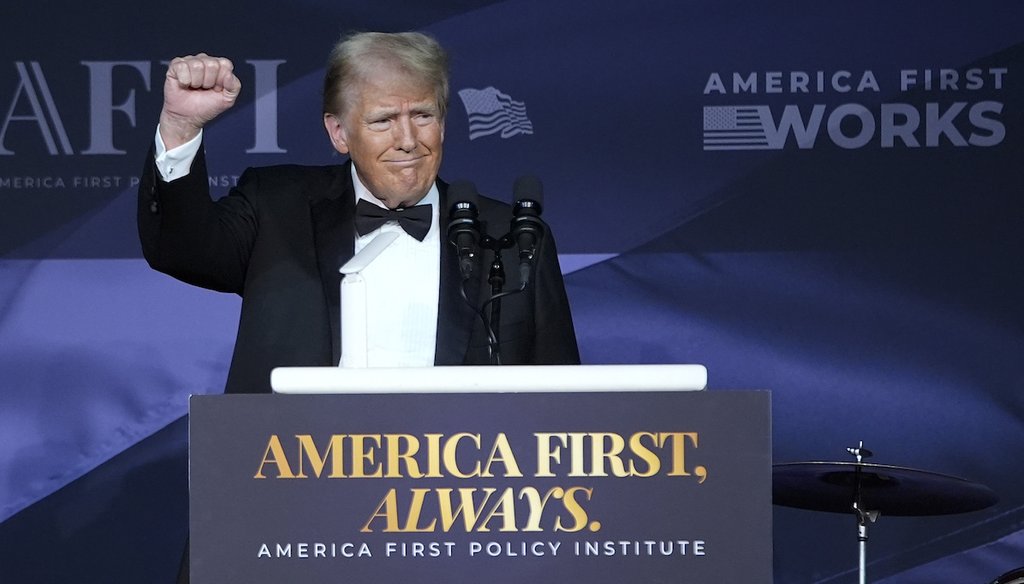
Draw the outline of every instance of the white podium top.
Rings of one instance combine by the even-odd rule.
[[[274,392],[283,394],[398,393],[532,392],[633,391],[693,391],[706,389],[707,371],[703,365],[684,364],[680,365],[560,365],[526,366],[443,366],[417,368],[349,368],[327,367],[287,367],[273,369],[271,376],[271,385]]]

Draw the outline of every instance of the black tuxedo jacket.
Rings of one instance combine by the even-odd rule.
[[[270,371],[277,366],[332,366],[340,360],[339,268],[353,255],[355,198],[349,164],[315,167],[292,165],[247,169],[229,194],[215,202],[210,199],[205,159],[201,148],[188,176],[166,183],[157,176],[151,151],[139,188],[138,227],[144,255],[153,268],[189,283],[215,290],[240,294],[243,299],[236,342],[226,388],[227,392],[269,392]],[[502,298],[499,334],[503,364],[579,364],[577,345],[553,239],[546,228],[538,249],[532,278],[526,291]],[[436,365],[489,364],[487,333],[478,312],[461,297],[461,279],[455,250],[444,235],[449,213],[446,184],[440,181],[441,272],[435,360]],[[481,197],[477,206],[486,231],[497,237],[508,231],[512,212],[507,204]],[[465,285],[467,296],[476,308],[491,294],[487,278],[492,255],[488,252],[478,254],[474,277]],[[502,256],[506,269],[506,290],[519,287],[518,254],[508,249]],[[416,281],[408,283],[408,294],[419,294]]]

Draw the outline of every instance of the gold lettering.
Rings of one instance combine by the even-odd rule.
[[[510,488],[506,488],[490,511],[480,524],[480,526],[476,531],[483,532],[489,532],[490,530],[487,526],[493,518],[498,517],[502,519],[499,531],[504,532],[516,532],[515,500],[514,491]]]
[[[671,443],[671,466],[667,476],[690,476],[685,467],[685,439],[689,439],[694,448],[698,447],[698,434],[695,432],[670,432],[670,433],[659,433],[659,446],[663,446],[667,443]]]
[[[288,460],[279,435],[270,435],[254,478],[361,478],[414,479],[450,477],[456,479],[490,478],[494,477],[523,478],[524,474],[508,434],[498,432],[486,446],[480,434],[464,432],[448,436],[441,434],[335,434],[320,440],[310,434],[295,434],[297,460]],[[535,433],[536,471],[532,476],[539,478],[570,477],[651,477],[661,474],[677,477],[695,477],[703,483],[707,476],[707,467],[687,465],[686,450],[699,447],[698,432],[659,432],[639,431],[629,435],[609,432]]]
[[[320,477],[326,464],[326,459],[330,454],[331,468],[328,478],[344,478],[343,467],[343,449],[344,435],[331,435],[327,448],[322,457],[315,444],[311,435],[305,434],[303,435],[296,435],[299,445],[298,473],[295,478],[308,478],[303,469],[303,459],[308,459],[316,478]]]
[[[491,466],[496,462],[502,463],[505,469],[503,476],[508,477],[522,477],[523,475],[520,470],[512,449],[505,433],[499,433],[496,438],[485,467],[481,476],[486,477],[491,477],[495,476],[491,470]]]
[[[588,520],[588,516],[585,510],[576,499],[577,493],[584,493],[588,502],[591,498],[593,493],[592,489],[581,487],[572,487],[562,493],[562,499],[566,510],[575,521],[571,526],[565,528],[562,524],[561,517],[556,518],[554,531],[577,532],[582,530],[587,526]]]
[[[427,465],[428,469],[425,478],[443,478],[440,467],[440,455],[441,451],[440,442],[444,435],[440,434],[426,434],[428,458]]]
[[[413,495],[406,524],[402,531],[411,533],[416,532],[433,532],[436,524],[436,519],[432,520],[428,526],[421,528],[417,527],[423,508],[424,500],[427,493],[432,491],[429,489],[410,489]]]
[[[561,464],[561,451],[567,444],[567,435],[564,433],[535,433],[535,437],[537,448],[537,471],[534,476],[539,477],[553,477],[557,475],[551,470],[551,463]],[[560,446],[553,446],[551,443],[552,439],[556,439]]]
[[[526,522],[521,531],[528,532],[543,531],[540,525],[543,517],[543,513],[546,506],[551,497],[560,498],[562,495],[562,488],[557,488],[549,489],[545,495],[541,497],[539,491],[534,487],[524,487],[520,492],[519,498],[527,500],[529,511]]]
[[[605,432],[535,433],[537,465],[535,477],[558,477],[559,467],[568,466],[568,472],[561,473],[568,477],[651,477],[667,471],[667,476],[697,476],[702,482],[706,477],[707,468],[700,466],[688,470],[685,464],[686,449],[698,447],[698,434],[694,432],[654,432],[640,431],[627,436],[622,434]]]
[[[355,434],[350,436],[352,447],[352,465],[351,476],[354,478],[380,478],[383,476],[380,464],[375,463],[375,451],[373,447],[380,449],[381,439],[380,435],[369,435]],[[371,465],[371,470],[367,472],[367,464]],[[373,446],[367,446],[368,441]]]
[[[476,488],[459,488],[459,505],[453,509],[452,502],[453,488],[439,488],[437,491],[439,507],[443,531],[447,532],[451,529],[458,517],[462,516],[464,528],[466,532],[472,531],[476,525],[482,510],[494,492],[495,488],[483,488],[484,498],[478,509],[474,499]]]
[[[621,435],[613,433],[592,433],[592,467],[590,476],[608,476],[605,461],[610,466],[612,475],[618,477],[627,477],[621,455],[625,447],[625,442]],[[605,442],[609,442],[609,448],[605,449]]]
[[[403,510],[398,491],[392,488],[388,491],[360,530],[365,533],[380,530],[375,524],[383,523],[383,532],[420,533],[434,532],[439,528],[447,533],[460,525],[463,531],[485,533],[496,529],[501,532],[544,532],[543,522],[545,510],[551,500],[560,500],[568,515],[556,516],[547,526],[555,531],[578,532],[589,527],[593,531],[601,529],[598,521],[588,525],[588,515],[583,504],[584,500],[589,501],[593,493],[592,489],[581,487],[564,488],[555,486],[543,494],[534,487],[496,489],[470,487],[464,488],[409,489],[408,508]],[[436,496],[437,517],[430,518],[430,514]],[[524,516],[523,526],[517,525]]]
[[[584,448],[586,437],[589,435],[585,433],[569,433],[570,457],[571,462],[569,476],[576,477],[583,477],[587,476],[584,466]]]
[[[273,464],[278,467],[277,478],[295,478],[287,459],[279,438],[276,434],[270,436],[259,468],[253,478],[259,480],[267,477],[263,474],[264,468],[267,464]]]
[[[392,487],[385,495],[366,523],[360,530],[362,532],[374,532],[369,526],[377,519],[383,519],[385,523],[385,532],[392,532],[399,531],[399,524],[397,506],[397,495],[396,490]]]
[[[653,443],[657,444],[658,437],[654,434],[649,432],[640,432],[633,434],[630,438],[630,450],[641,460],[647,464],[647,471],[642,472],[637,469],[637,460],[631,460],[629,467],[629,475],[647,478],[655,475],[660,471],[661,463],[659,457],[643,443],[643,438],[649,438]]]
[[[445,443],[444,450],[444,461],[445,467],[452,476],[463,479],[470,478],[479,477],[481,472],[481,464],[478,457],[472,471],[468,473],[461,470],[458,465],[457,454],[458,447],[460,440],[468,438],[474,444],[479,452],[481,443],[479,434],[460,433],[453,436]]]
[[[423,474],[419,471],[419,466],[414,457],[419,452],[419,441],[415,436],[404,434],[387,435],[387,471],[384,478],[402,478],[406,476],[410,478],[422,478]],[[406,470],[406,474],[401,473],[400,466],[404,463]],[[406,448],[402,451],[401,446],[404,441]]]

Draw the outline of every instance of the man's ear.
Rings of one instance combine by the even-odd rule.
[[[324,113],[324,125],[328,135],[333,145],[338,152],[342,154],[348,154],[349,152],[347,133],[341,119],[334,114],[328,113]]]

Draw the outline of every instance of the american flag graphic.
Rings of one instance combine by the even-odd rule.
[[[533,135],[532,123],[527,116],[524,102],[515,100],[493,87],[482,89],[463,88],[458,93],[465,107],[469,121],[470,139],[473,140],[500,132],[501,138],[507,138],[520,134]]]
[[[704,106],[703,111],[703,150],[748,150],[775,149],[769,142],[765,113],[766,106]]]

